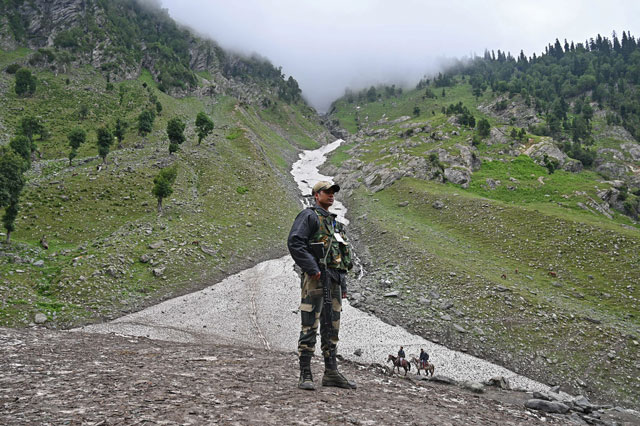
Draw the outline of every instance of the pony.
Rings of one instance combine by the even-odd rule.
[[[422,366],[419,359],[415,357],[412,357],[411,362],[415,364],[417,370],[417,374],[420,375],[420,371],[421,369],[425,370],[425,375],[427,375],[430,373],[431,376],[433,376],[435,367],[432,363],[426,362],[426,366],[422,368]]]
[[[405,373],[406,377],[407,373],[411,368],[411,366],[409,362],[405,359],[403,359],[401,363],[398,358],[399,357],[389,354],[388,357],[387,362],[392,361],[394,366],[392,369],[392,373],[395,368],[399,369],[398,370],[398,375],[400,371],[400,367],[404,368]]]

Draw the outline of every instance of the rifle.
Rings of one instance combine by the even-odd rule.
[[[332,328],[332,301],[330,283],[327,269],[326,260],[328,253],[325,253],[324,245],[321,241],[317,243],[311,243],[310,245],[312,253],[318,262],[321,274],[320,278],[322,283],[323,291],[322,327],[323,332],[325,329],[328,336]]]

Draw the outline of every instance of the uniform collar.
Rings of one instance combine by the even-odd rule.
[[[329,216],[333,217],[334,219],[338,216],[336,214],[332,213],[329,212],[320,206],[316,204],[315,203],[314,208],[321,214],[326,217]]]

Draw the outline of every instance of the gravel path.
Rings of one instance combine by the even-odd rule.
[[[72,333],[43,329],[16,330],[0,328],[0,425],[263,425],[379,425],[391,424],[414,425],[574,425],[566,416],[549,415],[524,409],[525,395],[488,388],[484,394],[479,395],[458,387],[427,381],[417,381],[387,376],[383,369],[342,363],[341,369],[347,376],[357,378],[359,387],[357,391],[319,386],[315,393],[297,389],[296,354],[236,346],[191,344],[103,334]],[[312,369],[317,378],[322,375],[322,360],[313,360]]]
[[[292,258],[285,257],[268,261],[229,277],[215,285],[198,292],[179,297],[108,323],[82,327],[83,331],[139,336],[179,342],[216,343],[248,345],[266,350],[295,351],[299,332],[299,291],[300,279],[294,270]],[[468,380],[482,382],[494,376],[504,376],[515,389],[546,391],[548,386],[519,375],[502,367],[466,354],[451,350],[410,333],[401,327],[388,325],[375,317],[350,306],[345,299],[341,324],[339,352],[345,358],[360,362],[385,364],[388,354],[396,354],[400,345],[404,346],[408,358],[418,355],[421,347],[428,351],[437,373],[459,381]],[[300,162],[293,165],[292,173],[304,195],[310,192],[310,187],[319,180],[331,180],[317,172],[317,167],[325,161],[324,156],[343,142],[339,140],[316,151],[305,151]],[[343,218],[346,211],[341,204],[332,209]],[[362,352],[359,356],[354,355],[355,350]]]

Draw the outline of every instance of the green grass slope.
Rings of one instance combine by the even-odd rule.
[[[19,214],[10,244],[0,243],[0,326],[22,327],[33,323],[36,313],[46,314],[49,327],[68,327],[118,316],[170,296],[201,288],[226,275],[262,260],[284,254],[288,227],[300,207],[296,187],[287,173],[300,148],[313,148],[326,141],[326,133],[307,106],[274,101],[267,109],[223,95],[175,98],[159,91],[149,73],[143,72],[139,79],[114,83],[108,91],[107,82],[99,72],[87,66],[62,75],[37,70],[38,86],[33,97],[17,97],[13,90],[14,77],[3,72],[0,76],[0,96],[4,106],[0,111],[4,144],[15,134],[14,130],[22,117],[28,113],[40,119],[50,134],[43,140],[35,139],[41,158],[33,162],[21,198]],[[95,130],[104,124],[112,127],[119,116],[130,124],[121,148],[113,147],[105,167],[99,170]],[[164,215],[158,215],[151,189],[159,169],[174,164],[179,168],[173,194],[164,201]],[[151,106],[153,97],[164,106],[149,136],[139,137],[135,126],[138,113]],[[168,155],[167,120],[179,116],[186,124],[186,141],[175,155]],[[89,138],[69,167],[67,133],[75,125],[86,129]],[[216,123],[214,133],[198,145],[194,127],[195,117],[202,110]],[[29,56],[29,51],[0,52],[0,68]],[[85,119],[77,113],[84,104],[89,110]],[[48,251],[39,246],[43,235],[49,244]]]
[[[516,205],[480,197],[469,190],[413,179],[403,179],[375,195],[358,189],[349,201],[350,214],[354,217],[353,230],[360,238],[358,246],[367,253],[366,276],[350,290],[360,294],[356,299],[365,307],[422,335],[452,347],[494,360],[521,373],[575,392],[587,392],[598,401],[612,401],[637,406],[640,384],[637,379],[640,330],[638,302],[640,295],[640,259],[636,253],[640,238],[638,231],[607,221],[567,214],[566,210],[552,203],[544,202]],[[435,201],[443,202],[444,208],[433,208]],[[399,297],[383,297],[396,290]]]
[[[598,192],[613,187],[603,176],[588,168],[579,173],[557,170],[553,173],[512,149],[537,143],[545,139],[527,132],[524,142],[509,139],[510,122],[497,115],[484,113],[482,107],[496,100],[490,90],[476,100],[469,84],[458,79],[456,86],[434,89],[437,98],[424,97],[425,90],[408,90],[393,96],[381,96],[375,101],[339,99],[330,116],[353,134],[329,159],[329,168],[343,178],[351,193],[346,201],[366,273],[361,281],[353,280],[352,302],[430,339],[495,361],[514,370],[576,394],[585,393],[597,401],[640,407],[640,383],[637,372],[640,367],[640,287],[639,226],[622,212],[611,210],[612,219],[585,207],[598,198]],[[432,163],[431,153],[446,153],[450,157],[460,156],[460,146],[471,146],[477,130],[456,124],[441,109],[460,102],[467,106],[477,120],[485,117],[493,127],[507,127],[506,142],[489,144],[483,139],[474,149],[481,166],[472,173],[468,187],[404,177],[379,192],[371,192],[365,184],[372,171],[383,169],[402,174],[416,158]],[[594,135],[594,148],[618,147],[626,141]],[[595,115],[594,128],[608,128],[601,115]],[[407,135],[406,129],[420,125],[430,130]],[[449,167],[440,154],[440,166]],[[421,110],[418,116],[413,113],[416,106]],[[393,123],[403,115],[410,118]]]

